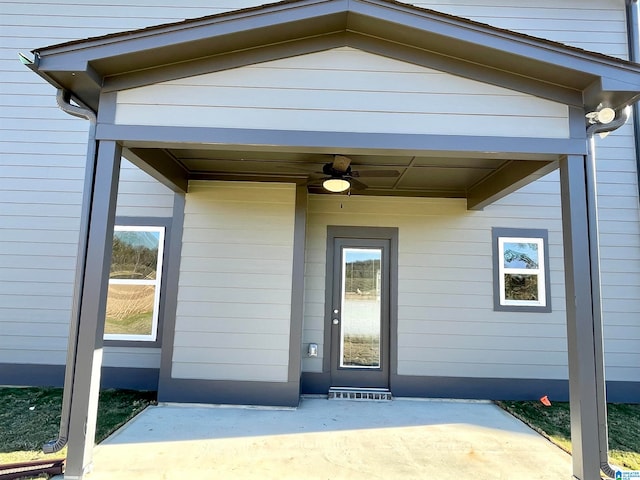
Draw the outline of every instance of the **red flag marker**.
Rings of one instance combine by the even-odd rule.
[[[546,395],[540,398],[540,402],[544,405],[548,407],[551,406],[551,403],[547,396]]]

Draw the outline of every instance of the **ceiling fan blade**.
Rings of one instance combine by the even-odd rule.
[[[325,178],[317,176],[310,176],[307,180],[306,184],[309,185],[317,185],[321,187],[322,185],[322,183],[326,177]]]
[[[334,159],[332,165],[333,170],[337,172],[345,173],[349,167],[351,162],[350,158],[340,155],[334,155]]]
[[[364,190],[368,188],[365,184],[359,181],[352,177],[349,177],[348,180],[351,184],[351,188],[357,190]]]
[[[308,183],[307,185],[307,189],[309,193],[313,193],[324,194],[328,193],[320,184]]]
[[[364,170],[362,171],[356,171],[352,172],[352,176],[360,178],[364,178],[369,177],[369,178],[378,177],[397,177],[400,175],[398,171],[394,170]]]
[[[309,178],[314,178],[319,179],[317,178],[327,177],[327,175],[325,173],[321,172],[312,172],[308,174]]]

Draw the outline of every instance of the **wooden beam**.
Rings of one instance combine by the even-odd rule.
[[[467,190],[467,209],[472,210],[482,210],[483,208],[545,175],[558,168],[558,161],[509,161],[501,167],[484,178]]]
[[[169,154],[165,151],[161,149],[125,148],[123,151],[123,155],[126,159],[170,189],[175,192],[182,193],[186,193],[188,188],[188,171],[181,165]]]
[[[189,179],[194,180],[225,181],[258,182],[294,183],[298,185],[302,185],[306,184],[308,180],[308,176],[303,174],[295,175],[286,175],[278,173],[258,173],[252,172],[248,173],[238,172],[197,172],[189,175]]]

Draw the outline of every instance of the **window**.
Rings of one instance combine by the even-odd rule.
[[[547,232],[543,230],[515,229],[493,229],[494,245],[494,310],[523,311],[551,311],[548,276]]]
[[[165,228],[156,226],[114,226],[113,251],[109,280],[104,340],[118,340],[155,342],[157,337]]]

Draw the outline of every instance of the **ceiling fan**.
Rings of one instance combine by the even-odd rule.
[[[399,172],[395,170],[366,170],[361,172],[352,170],[350,158],[340,155],[334,155],[333,161],[324,165],[321,173],[324,176],[321,180],[322,187],[326,190],[333,193],[340,193],[348,190],[352,188],[356,190],[363,190],[367,188],[367,185],[357,179],[359,178],[374,177],[395,177],[399,176]],[[315,183],[318,181],[313,181],[309,183]]]

